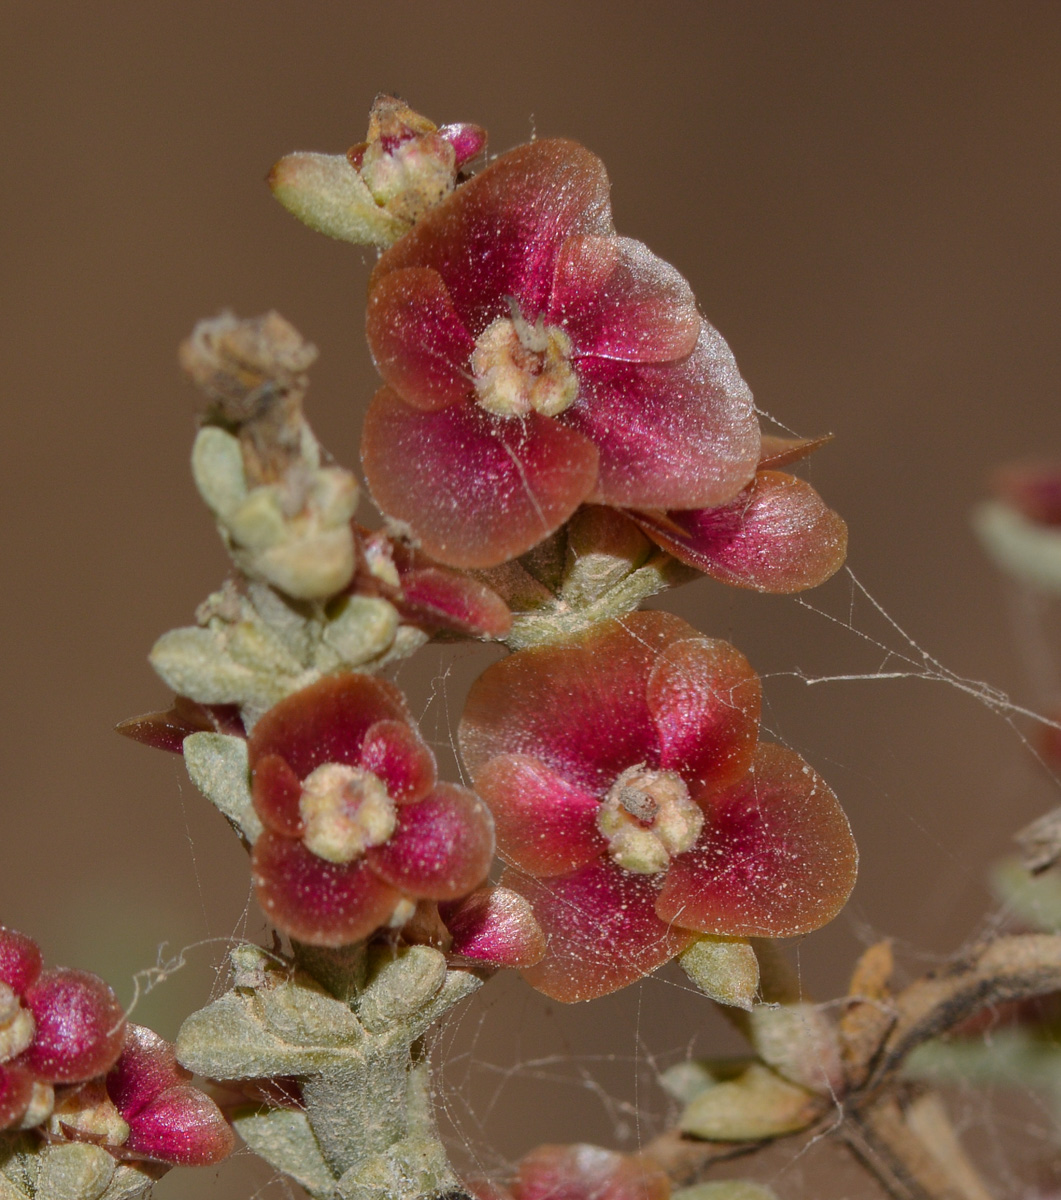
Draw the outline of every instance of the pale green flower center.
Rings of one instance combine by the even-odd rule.
[[[675,772],[654,770],[640,764],[624,771],[615,782],[598,811],[597,827],[608,842],[608,852],[613,861],[625,870],[641,874],[655,874],[665,870],[673,857],[691,848],[700,834],[704,820],[704,813],[690,798],[687,786]]]
[[[384,784],[375,774],[362,768],[329,762],[317,768],[303,781],[300,802],[300,814],[304,823],[303,843],[312,853],[335,864],[348,863],[362,856],[368,848],[386,843],[396,828],[396,810]]]
[[[510,317],[496,319],[477,339],[471,362],[478,404],[493,416],[522,417],[534,412],[554,417],[574,403],[578,395],[578,381],[570,362],[572,347],[567,334],[559,328],[545,325],[541,316],[533,325],[522,316],[515,301],[509,297]]]

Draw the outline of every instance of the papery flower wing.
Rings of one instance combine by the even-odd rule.
[[[545,310],[560,245],[567,235],[612,233],[607,175],[601,161],[577,143],[559,139],[541,139],[510,151],[463,185],[450,197],[428,212],[416,226],[380,258],[370,282],[370,291],[390,272],[409,267],[425,267],[438,271],[467,330],[475,338],[497,317],[509,315],[505,297],[512,296],[531,320]]]
[[[457,572],[437,567],[417,567],[401,573],[401,595],[396,602],[403,616],[412,623],[459,634],[498,639],[504,638],[511,629],[512,613],[497,592],[485,584]]]
[[[762,434],[759,470],[772,470],[800,461],[831,441],[834,435],[828,434],[804,438]]]
[[[172,1165],[187,1166],[210,1166],[225,1159],[235,1147],[235,1135],[215,1102],[199,1089],[187,1082],[170,1087],[153,1098],[130,1122],[130,1134],[122,1150]]]
[[[648,974],[683,950],[695,935],[666,923],[657,916],[654,907],[658,889],[658,877],[628,873],[608,861],[598,860],[567,875],[541,880],[510,869],[503,874],[500,885],[512,888],[528,900],[546,936],[548,949],[544,960],[523,972],[532,987],[557,1000],[571,1002],[595,998],[619,989]]]
[[[267,712],[255,726],[249,741],[248,751],[252,771],[265,755],[277,755],[286,761],[298,779],[302,780],[321,764],[330,762],[358,766],[365,734],[375,722],[388,719],[407,720],[409,715],[402,693],[394,685],[364,674],[349,673],[324,678],[284,699]]]
[[[0,1063],[0,1132],[19,1124],[28,1108],[34,1095],[34,1077],[30,1072],[13,1062]]]
[[[490,867],[494,851],[493,823],[488,809],[476,795],[465,788],[443,783],[424,799],[399,808],[397,828],[388,841],[367,851],[365,859],[375,873],[392,886],[413,897],[440,900],[451,900],[467,894],[484,881]]]
[[[696,633],[679,618],[662,612],[639,612],[602,624],[565,643],[523,650],[493,665],[472,685],[459,728],[461,754],[474,779],[489,759],[505,754],[530,755],[571,783],[599,796],[624,769],[638,763],[659,767],[659,736],[645,697],[646,682],[659,654],[672,642]]]
[[[601,804],[594,794],[567,781],[533,757],[526,755],[501,755],[489,761],[475,773],[476,787],[494,815],[499,851],[507,861],[532,874],[543,876],[557,875],[592,861],[604,852],[606,844],[595,823]]]
[[[331,863],[313,854],[300,841],[276,834],[267,829],[257,839],[252,850],[252,873],[258,902],[268,919],[281,931],[307,944],[336,947],[360,940],[387,922],[401,897],[399,892],[385,883],[371,870],[363,859],[344,864]]]
[[[530,1152],[520,1161],[515,1189],[519,1200],[667,1200],[671,1190],[669,1178],[660,1167],[638,1156],[627,1155],[586,1144],[543,1145]]]
[[[563,421],[595,442],[600,452],[599,478],[589,501],[625,508],[691,508],[728,502],[754,475],[760,451],[760,435],[750,392],[740,376],[730,350],[719,333],[704,321],[694,350],[683,360],[665,363],[633,363],[589,356],[578,359],[579,400],[563,414]]]
[[[598,450],[585,436],[535,412],[518,421],[492,418],[471,402],[428,413],[406,405],[394,391],[386,388],[377,393],[367,415],[362,438],[362,460],[369,487],[382,512],[407,524],[425,552],[443,564],[460,567],[491,567],[521,554],[560,526],[575,510],[595,484]]]
[[[746,658],[735,648],[722,640],[693,637],[674,642],[661,653],[647,683],[647,701],[657,727],[661,746],[660,767],[678,772],[691,788],[694,798],[705,786],[721,787],[743,776],[751,765],[756,746],[761,705],[761,684]]]
[[[678,559],[723,583],[771,593],[792,593],[819,585],[833,575],[846,560],[847,526],[837,513],[827,507],[810,483],[777,471],[760,471],[750,485],[728,504],[714,508],[667,512],[664,519],[654,519],[651,514],[637,514],[638,521],[653,540]]]
[[[80,1083],[109,1070],[121,1053],[125,1034],[125,1013],[113,991],[102,979],[88,972],[66,968],[55,968],[44,972],[24,991],[23,1002],[33,1015],[36,1027],[33,1043],[18,1059],[18,1064],[30,1070],[38,1080],[51,1083]]]
[[[252,776],[252,799],[255,810],[265,825],[277,833],[291,837],[300,838],[305,830],[300,805],[303,786],[300,779],[281,755],[269,753],[259,757],[254,766]]]
[[[42,957],[39,947],[34,939],[4,926],[0,926],[0,983],[5,983],[20,995],[38,978],[42,969]]]
[[[810,932],[831,920],[844,905],[856,879],[857,853],[846,816],[830,789],[799,755],[781,746],[761,743],[752,769],[742,780],[702,802],[707,818],[696,847],[672,860],[655,909],[662,919],[711,934],[739,937],[787,937]]]
[[[374,360],[384,382],[396,390],[409,405],[428,412],[463,400],[473,388],[468,365],[475,344],[455,310],[439,273],[425,268],[406,268],[382,277],[370,294],[367,309],[367,337]]]
[[[168,710],[147,713],[122,721],[115,727],[115,731],[141,744],[175,753],[182,753],[184,737],[196,732],[217,732],[237,736],[245,736],[244,730],[238,707],[234,705],[204,705],[178,694]]]
[[[106,1086],[109,1097],[127,1121],[132,1119],[158,1095],[169,1087],[188,1082],[192,1074],[177,1063],[174,1047],[159,1035],[146,1027],[131,1023],[126,1026],[125,1040],[121,1055],[106,1077]]]
[[[529,904],[523,897],[507,888],[482,887],[459,901],[439,904],[439,913],[452,939],[450,953],[478,962],[517,969],[532,966],[541,960],[546,950],[545,938]]]
[[[420,800],[434,788],[437,780],[437,773],[434,755],[416,730],[405,721],[379,721],[368,729],[362,748],[360,765],[373,773],[383,782],[390,797],[396,804],[406,804]]]
[[[701,320],[691,287],[676,269],[634,239],[612,236],[584,236],[567,238],[561,247],[545,322],[563,328],[572,340],[576,356],[585,354],[636,362],[662,362],[686,357],[695,348],[700,332]]]

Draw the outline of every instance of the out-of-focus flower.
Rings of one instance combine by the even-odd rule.
[[[722,337],[701,318],[687,281],[639,242],[616,236],[611,220],[607,178],[600,160],[573,142],[543,139],[507,153],[425,216],[412,231],[383,255],[372,277],[368,316],[368,339],[385,384],[369,411],[362,443],[363,466],[375,499],[390,517],[406,523],[427,554],[448,565],[484,568],[518,556],[560,526],[584,500],[628,508],[688,508],[724,504],[753,478],[761,443],[750,394]]]
[[[357,941],[387,923],[404,924],[419,899],[456,900],[483,882],[494,854],[492,817],[476,795],[464,788],[436,781],[435,759],[413,725],[401,692],[391,684],[358,673],[325,678],[276,705],[256,724],[248,745],[254,807],[265,828],[253,846],[252,868],[258,900],[271,921],[282,931],[309,944],[337,946]]]
[[[973,512],[973,524],[985,550],[996,565],[1023,583],[1050,595],[1061,595],[1061,463],[1038,460],[1008,464],[995,471],[990,482],[994,498],[980,503]]]
[[[423,214],[454,191],[463,166],[485,149],[486,131],[467,122],[438,127],[396,97],[380,93],[372,104],[366,141],[353,146],[344,156],[301,152],[284,156],[272,169],[267,181],[278,201],[308,226],[333,237],[359,244],[387,246],[403,235]]]
[[[678,618],[662,612],[638,612],[561,644],[524,650],[489,668],[472,688],[460,728],[461,754],[496,820],[499,849],[513,865],[501,882],[528,898],[549,942],[545,960],[524,972],[534,987],[559,1000],[581,1000],[608,993],[646,974],[690,945],[698,933],[737,938],[791,936],[817,928],[836,915],[853,886],[857,857],[847,820],[829,788],[795,752],[758,741],[760,682],[742,655],[724,642],[705,638]]]
[[[470,1190],[481,1200],[667,1200],[671,1193],[670,1179],[654,1162],[642,1156],[622,1154],[589,1144],[543,1145],[530,1152],[519,1162],[515,1178],[507,1188],[488,1183],[471,1183]]]

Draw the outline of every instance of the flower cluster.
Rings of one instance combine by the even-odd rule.
[[[655,969],[704,934],[729,938],[790,936],[810,931],[832,918],[845,901],[854,881],[856,852],[846,819],[830,789],[795,752],[757,740],[761,685],[743,656],[725,642],[704,638],[678,617],[642,611],[565,643],[524,650],[489,668],[473,686],[460,727],[461,755],[495,816],[499,848],[511,866],[501,882],[528,898],[548,940],[548,954],[524,974],[535,987],[558,1000],[581,1000],[613,991]]]
[[[28,936],[0,926],[0,1129],[40,1128],[50,1140],[88,1141],[106,1148],[117,1158],[148,1160],[168,1165],[209,1165],[223,1160],[234,1147],[234,1134],[213,1100],[191,1084],[191,1074],[177,1064],[171,1045],[149,1029],[128,1023],[112,989],[94,974],[65,968],[43,970],[39,946]]]

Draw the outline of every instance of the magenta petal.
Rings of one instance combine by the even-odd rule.
[[[337,947],[363,939],[387,922],[401,897],[399,893],[379,879],[363,859],[347,864],[335,864],[313,855],[301,842],[265,830],[255,843],[252,854],[252,873],[258,902],[269,920],[281,931],[307,944]]]
[[[726,506],[681,512],[672,510],[661,523],[650,516],[637,517],[648,534],[673,556],[724,583],[771,593],[792,593],[816,586],[832,576],[845,561],[848,531],[843,520],[825,505],[812,485],[791,475],[773,471],[760,471],[752,484]]]
[[[0,1132],[21,1122],[33,1097],[34,1087],[34,1078],[27,1070],[12,1062],[0,1063]]]
[[[564,873],[593,860],[606,850],[605,841],[595,825],[601,803],[594,794],[566,781],[535,758],[524,755],[501,755],[489,761],[475,773],[476,788],[488,805],[494,817],[499,851],[507,861],[532,874],[550,876]]]
[[[383,277],[370,293],[367,311],[367,336],[376,366],[383,378],[409,404],[424,411],[443,408],[464,398],[471,389],[468,363],[475,345],[456,312],[438,272],[418,267],[396,271]]]
[[[502,156],[426,214],[413,229],[381,256],[369,284],[372,289],[390,272],[407,267],[427,267],[439,272],[467,329],[475,338],[497,317],[510,315],[504,297],[516,297],[524,314],[532,319],[544,311],[559,249],[565,237],[575,234],[606,234],[612,232],[606,172],[601,161],[577,143],[558,139],[543,139],[519,147]]]
[[[0,982],[6,984],[20,996],[39,976],[42,968],[42,958],[40,950],[35,940],[10,928],[0,926]]]
[[[627,873],[607,861],[598,860],[568,875],[540,880],[508,869],[500,882],[527,898],[547,938],[548,951],[541,963],[524,971],[524,976],[533,987],[556,1000],[570,1002],[592,999],[614,991],[647,975],[681,951],[693,937],[687,930],[672,928],[657,917],[654,907],[660,877]]]
[[[494,852],[493,823],[488,809],[474,793],[459,786],[442,783],[427,798],[398,809],[398,826],[388,842],[367,851],[366,860],[376,873],[390,885],[417,899],[451,900],[467,894],[483,882],[490,868]]]
[[[660,739],[645,697],[646,682],[661,651],[672,642],[696,633],[688,624],[672,614],[645,611],[605,623],[563,644],[525,649],[492,666],[472,685],[459,728],[461,755],[475,780],[488,759],[507,754],[529,755],[579,787],[599,797],[625,768],[639,763],[659,767]]]
[[[534,916],[529,903],[521,896],[507,888],[483,887],[461,900],[439,905],[439,913],[453,939],[450,953],[472,960],[492,965],[519,969],[535,965],[545,955],[546,945],[544,935]]]
[[[637,240],[617,237],[586,236],[568,238],[561,247],[546,322],[561,326],[570,336],[576,353],[639,362],[665,362],[690,355],[699,337],[701,320],[692,290],[680,273]]]
[[[437,775],[434,755],[415,729],[405,721],[379,721],[369,729],[362,748],[361,766],[376,775],[384,784],[390,797],[398,804],[414,802],[426,796],[435,786]]]
[[[760,451],[760,435],[750,393],[723,338],[704,321],[697,346],[687,358],[673,363],[628,363],[588,356],[576,361],[581,390],[577,403],[562,414],[562,420],[597,443],[600,454],[599,480],[590,500],[622,508],[692,508],[728,502],[754,475]]]
[[[368,484],[379,507],[386,515],[407,523],[425,552],[437,561],[456,567],[489,567],[520,555],[552,532],[571,515],[595,484],[598,453],[590,440],[537,412],[521,420],[490,417],[474,403],[454,405],[436,412],[422,412],[404,403],[395,392],[385,388],[377,394],[367,414],[362,441],[362,459]]]
[[[122,721],[115,727],[115,731],[147,746],[175,753],[182,753],[184,738],[193,733],[202,731],[217,732],[238,736],[246,736],[238,708],[234,705],[205,705],[178,695],[168,710],[147,713]]]
[[[75,969],[59,968],[43,972],[24,994],[23,1003],[32,1013],[37,1027],[33,1044],[16,1060],[43,1082],[54,1083],[83,1082],[110,1069],[122,1051],[125,1034],[125,1014],[112,989],[101,979],[93,974]]]
[[[196,1087],[185,1083],[172,1086],[154,1098],[130,1122],[130,1134],[123,1151],[173,1165],[190,1166],[207,1166],[220,1162],[230,1154],[235,1146],[235,1135],[215,1102]]]
[[[455,164],[458,168],[477,155],[485,148],[487,140],[487,131],[480,126],[470,123],[450,123],[439,128],[438,134],[453,146],[455,154]]]
[[[403,617],[415,624],[466,635],[502,639],[511,629],[512,615],[507,605],[493,589],[463,574],[440,568],[425,567],[412,569],[401,574],[401,594],[398,604]]]
[[[191,1079],[191,1073],[180,1066],[176,1059],[174,1047],[163,1038],[146,1027],[130,1023],[126,1028],[124,1047],[118,1061],[107,1075],[106,1084],[108,1095],[126,1121],[130,1121],[160,1093],[177,1084],[183,1084]]]
[[[358,766],[365,733],[379,720],[409,718],[402,692],[392,684],[364,674],[350,673],[326,677],[286,698],[267,712],[255,726],[248,747],[252,771],[265,755],[276,754],[285,760],[300,781],[317,767],[329,762]]]
[[[847,820],[831,790],[799,755],[778,745],[760,744],[753,769],[741,781],[703,803],[707,818],[697,846],[673,860],[655,908],[661,918],[711,934],[738,937],[787,937],[809,932],[828,922],[843,906],[855,881],[857,853]]]
[[[658,728],[662,750],[660,766],[677,771],[696,794],[707,786],[724,786],[743,776],[750,767],[756,748],[761,701],[761,683],[744,656],[731,645],[718,639],[690,638],[673,643],[660,655],[647,685],[648,704]]]

